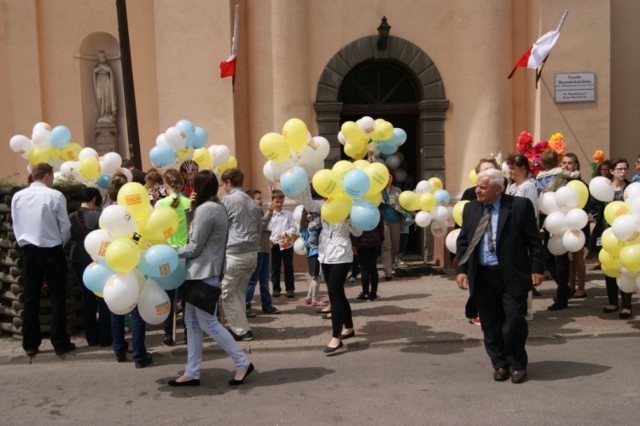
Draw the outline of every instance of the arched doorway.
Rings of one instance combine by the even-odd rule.
[[[315,106],[320,134],[331,142],[331,152],[326,162],[328,168],[341,158],[341,146],[336,138],[342,123],[348,120],[356,120],[365,115],[383,118],[406,131],[409,139],[401,149],[405,157],[416,160],[411,166],[415,181],[435,176],[444,180],[444,122],[449,103],[444,94],[444,86],[437,67],[424,51],[409,41],[396,37],[389,37],[387,50],[377,50],[377,36],[370,36],[354,41],[336,53],[326,65],[318,83]],[[416,240],[423,241],[422,234],[414,239],[414,249]]]

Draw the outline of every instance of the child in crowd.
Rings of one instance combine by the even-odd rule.
[[[153,168],[146,173],[145,178],[145,189],[147,189],[149,196],[151,205],[155,206],[156,202],[166,196],[165,190],[163,186],[163,181],[162,177],[160,173],[157,169]]]
[[[303,208],[300,224],[300,235],[304,242],[307,253],[307,258],[309,269],[309,275],[311,279],[307,296],[305,300],[307,305],[318,307],[322,307],[327,306],[327,302],[320,300],[317,295],[319,289],[320,267],[318,260],[318,245],[319,237],[322,227],[321,221],[319,213],[311,213]]]
[[[284,201],[285,197],[283,192],[279,190],[272,190],[272,200],[274,210],[268,228],[271,230],[270,239],[272,245],[271,250],[271,278],[273,289],[272,297],[279,297],[281,293],[280,276],[282,266],[284,265],[285,284],[286,294],[287,298],[293,298],[295,294],[294,272],[293,265],[293,236],[296,231],[296,225],[292,213],[283,209]]]

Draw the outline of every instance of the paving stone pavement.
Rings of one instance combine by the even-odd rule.
[[[420,262],[410,262],[397,272],[393,280],[387,281],[382,278],[379,285],[379,300],[360,302],[354,299],[361,290],[360,282],[345,285],[347,296],[351,302],[356,333],[356,337],[345,342],[352,348],[423,345],[447,342],[482,341],[481,327],[469,323],[463,314],[468,292],[457,289],[454,272],[432,268]],[[589,269],[594,265],[589,265],[587,273],[587,299],[571,299],[568,309],[552,312],[545,308],[551,304],[555,289],[554,281],[545,281],[539,288],[541,295],[533,299],[534,320],[529,321],[529,341],[540,339],[562,339],[622,336],[640,336],[640,316],[621,321],[616,313],[604,314],[601,310],[607,301],[603,274]],[[254,340],[238,344],[249,353],[272,351],[321,351],[330,339],[331,321],[321,318],[315,308],[304,304],[308,286],[306,274],[296,272],[296,297],[291,299],[282,296],[272,299],[282,314],[269,316],[256,309],[257,317],[249,319],[254,336]],[[81,331],[71,337],[79,349],[62,357],[56,356],[46,336],[39,353],[31,362],[48,362],[104,360],[115,359],[110,348],[88,347]],[[173,362],[186,362],[186,347],[183,343],[182,327],[178,326],[177,345],[172,347],[162,346],[163,331],[161,326],[149,326],[146,343],[157,362],[173,357]],[[30,361],[22,349],[21,340],[6,334],[0,337],[0,363],[26,363]],[[205,352],[221,350],[208,337],[205,341]],[[638,296],[634,295],[634,306],[636,313],[640,312]],[[326,299],[326,287],[323,282],[320,294]],[[254,297],[259,308],[259,289]]]

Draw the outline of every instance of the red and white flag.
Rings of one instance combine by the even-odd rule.
[[[235,5],[234,30],[232,41],[231,53],[227,60],[220,62],[220,77],[223,78],[230,77],[234,77],[236,72],[236,61],[238,46],[238,31],[239,9],[239,5]]]
[[[568,13],[567,9],[562,16],[558,26],[555,30],[548,32],[538,39],[521,57],[515,64],[511,73],[509,74],[508,79],[512,78],[513,75],[518,67],[524,67],[532,69],[536,69],[545,62],[555,44],[559,38],[560,32]]]

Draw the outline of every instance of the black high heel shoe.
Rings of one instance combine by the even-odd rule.
[[[244,383],[245,379],[255,370],[254,366],[251,362],[243,378],[239,380],[238,380],[234,378],[230,380],[229,380],[228,384],[231,386],[238,386]]]
[[[323,352],[328,354],[331,353],[332,353],[339,349],[343,347],[343,344],[341,340],[340,341],[337,347],[333,347],[327,346],[323,349]]]
[[[350,332],[345,334],[341,334],[340,337],[341,340],[343,340],[355,337],[355,330],[353,330]]]

